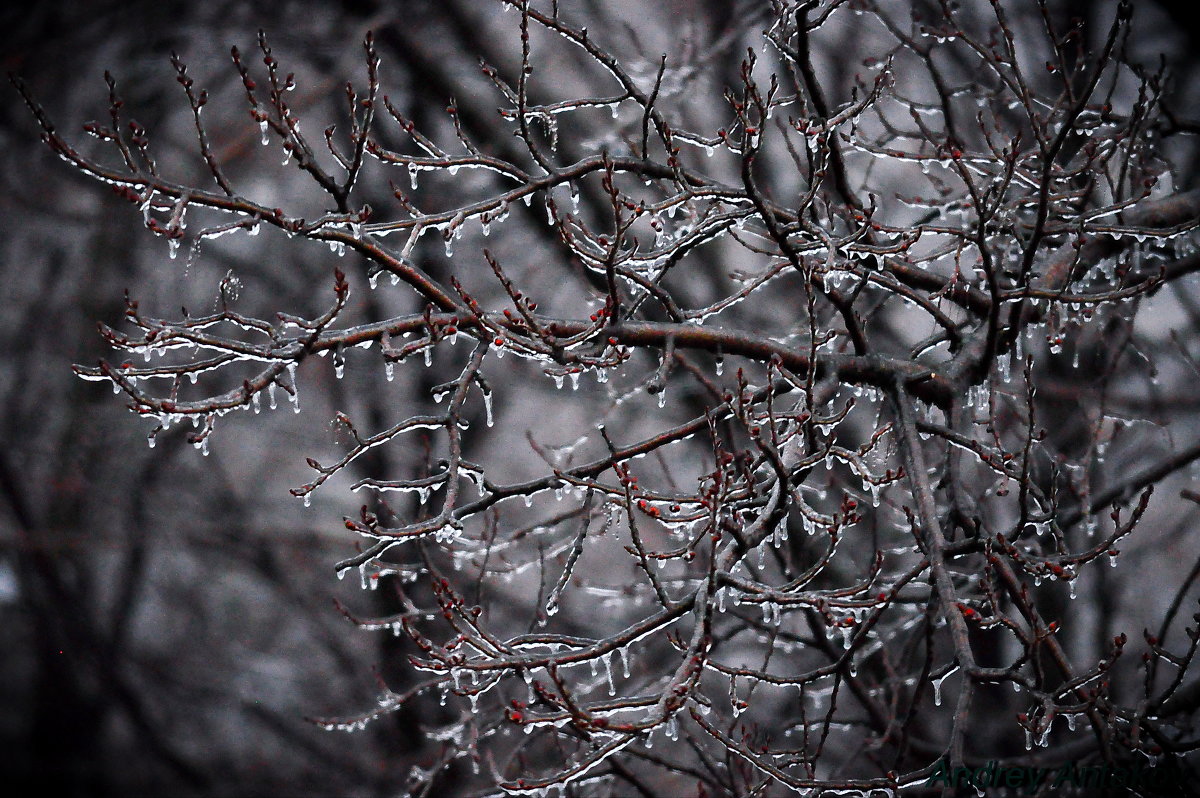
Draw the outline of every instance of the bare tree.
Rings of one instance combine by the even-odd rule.
[[[472,98],[488,83],[497,112],[470,98],[420,122],[384,93],[376,40],[365,38],[365,84],[346,84],[341,116],[321,133],[291,102],[297,83],[260,33],[255,54],[231,52],[243,98],[263,143],[306,179],[308,195],[242,186],[217,155],[209,99],[178,56],[172,62],[193,116],[199,162],[187,167],[162,161],[109,78],[109,119],[85,126],[96,146],[72,144],[18,81],[52,151],[138,208],[147,229],[189,264],[218,236],[270,235],[330,247],[333,274],[299,274],[307,305],[259,318],[238,311],[238,275],[226,275],[211,312],[164,315],[128,297],[125,329],[101,328],[107,343],[146,361],[102,362],[77,373],[116,386],[158,434],[191,422],[190,442],[207,453],[229,412],[299,405],[303,382],[373,361],[387,381],[359,381],[332,420],[343,447],[291,493],[305,501],[337,484],[367,498],[343,522],[364,543],[336,569],[399,597],[400,614],[352,621],[412,639],[417,678],[390,685],[364,714],[316,722],[352,731],[432,693],[449,708],[425,733],[442,743],[440,757],[408,785],[418,792],[449,767],[465,792],[608,794],[943,793],[1002,767],[1058,792],[1100,772],[1107,786],[1188,794],[1200,684],[1191,670],[1198,634],[1175,623],[1195,589],[1194,546],[1152,569],[1161,594],[1122,604],[1107,566],[1140,537],[1169,544],[1178,508],[1150,493],[1200,459],[1186,386],[1196,370],[1194,336],[1200,311],[1189,294],[1200,198],[1170,166],[1170,142],[1189,127],[1164,110],[1165,78],[1127,57],[1132,4],[1116,2],[1096,28],[1062,23],[1046,4],[820,2],[772,3],[768,13],[740,10],[702,46],[655,58],[647,31],[607,29],[620,52],[554,2],[500,0],[507,15],[455,17],[468,30],[508,32],[515,52],[453,81]]]

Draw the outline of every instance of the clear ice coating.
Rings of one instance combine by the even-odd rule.
[[[995,246],[1001,262],[1011,263],[1024,253],[1009,231],[1018,230],[1029,218],[1029,197],[1036,194],[1036,169],[1028,169],[1028,162],[1006,172],[985,150],[960,159],[961,153],[951,156],[944,141],[922,141],[916,135],[897,145],[905,151],[885,151],[866,121],[861,132],[856,127],[859,118],[874,112],[855,103],[834,110],[835,118],[799,121],[791,126],[797,135],[782,124],[779,130],[764,125],[758,131],[748,130],[750,122],[736,121],[731,131],[721,130],[714,138],[711,131],[693,132],[661,126],[642,105],[644,99],[624,91],[617,100],[596,99],[570,109],[570,99],[552,106],[527,106],[527,119],[535,128],[535,140],[528,143],[544,149],[557,143],[558,124],[554,115],[597,106],[602,113],[582,112],[603,127],[608,107],[614,120],[622,107],[628,112],[623,126],[596,140],[612,158],[604,158],[604,167],[611,163],[615,190],[613,209],[618,218],[631,220],[629,234],[612,247],[612,239],[601,237],[597,223],[610,230],[607,220],[595,218],[593,189],[601,186],[600,174],[584,161],[583,166],[554,165],[531,177],[498,169],[488,176],[475,173],[476,168],[490,169],[484,164],[476,164],[477,152],[468,143],[466,155],[447,156],[427,141],[416,141],[425,154],[412,161],[410,155],[392,158],[399,167],[398,182],[403,184],[403,172],[408,170],[410,187],[417,190],[420,171],[444,170],[451,177],[464,166],[463,180],[456,181],[454,195],[430,197],[447,200],[429,215],[415,209],[399,210],[398,219],[368,222],[367,214],[353,222],[353,214],[331,212],[305,229],[296,229],[295,216],[256,211],[249,226],[250,214],[234,215],[240,221],[196,231],[197,220],[194,212],[189,264],[199,250],[199,241],[246,229],[251,236],[259,230],[259,223],[274,230],[286,220],[288,236],[323,240],[337,256],[345,254],[346,243],[364,253],[390,233],[394,240],[408,236],[401,262],[410,256],[416,264],[421,258],[439,253],[435,241],[425,241],[431,252],[414,252],[426,230],[441,234],[448,258],[462,229],[474,231],[466,222],[478,216],[481,237],[489,237],[498,250],[509,244],[512,229],[503,229],[500,223],[513,199],[520,198],[529,207],[535,194],[545,200],[545,221],[554,226],[550,232],[578,258],[583,268],[600,277],[604,273],[604,259],[614,252],[620,258],[619,290],[629,297],[625,318],[605,319],[590,327],[579,312],[583,302],[573,305],[567,289],[543,298],[547,324],[550,318],[568,318],[572,334],[540,334],[515,318],[500,322],[496,307],[496,299],[509,303],[493,283],[479,293],[480,307],[470,322],[460,321],[464,340],[497,341],[492,350],[497,360],[510,350],[514,357],[499,365],[487,360],[487,366],[506,373],[493,384],[506,392],[498,401],[506,402],[498,408],[517,429],[531,416],[538,419],[536,407],[531,411],[508,403],[521,394],[509,380],[513,367],[524,367],[513,360],[531,359],[562,389],[569,376],[572,391],[582,391],[583,401],[547,390],[550,384],[537,380],[536,397],[595,413],[582,426],[585,435],[566,447],[537,444],[546,468],[535,476],[519,473],[520,482],[487,460],[495,449],[479,452],[496,482],[484,485],[482,466],[469,466],[459,456],[486,448],[478,440],[499,437],[469,427],[463,401],[469,380],[441,384],[452,386],[432,391],[436,406],[429,417],[439,420],[410,428],[435,430],[428,437],[436,451],[438,469],[444,469],[436,475],[386,484],[365,480],[354,488],[401,493],[403,511],[414,509],[406,494],[415,493],[418,506],[426,506],[433,496],[450,496],[458,478],[473,482],[479,496],[448,498],[444,505],[416,511],[421,519],[435,519],[418,525],[413,537],[445,544],[439,555],[449,558],[455,573],[446,573],[457,589],[457,582],[495,577],[496,582],[524,588],[540,578],[548,588],[556,576],[562,576],[543,606],[547,616],[559,613],[555,624],[569,630],[576,617],[561,617],[592,608],[589,601],[613,613],[640,616],[631,622],[643,620],[646,609],[657,614],[660,605],[668,605],[678,597],[711,596],[689,606],[688,616],[672,620],[671,644],[685,639],[681,629],[712,609],[712,629],[739,635],[738,646],[760,647],[754,654],[779,651],[783,656],[802,649],[795,632],[814,605],[822,611],[814,617],[830,617],[828,640],[839,679],[856,676],[889,641],[914,629],[923,601],[916,586],[926,587],[924,575],[899,587],[894,580],[922,558],[908,533],[915,529],[904,529],[900,509],[908,509],[914,487],[895,470],[900,463],[898,428],[882,393],[861,383],[861,376],[842,379],[844,363],[847,373],[863,369],[858,341],[851,341],[854,311],[861,311],[864,324],[873,324],[867,313],[889,317],[894,312],[897,321],[918,321],[922,337],[920,350],[907,355],[895,346],[895,362],[939,369],[942,364],[950,363],[948,383],[953,391],[962,386],[964,396],[949,397],[936,408],[924,397],[917,404],[917,415],[926,423],[915,435],[932,442],[923,448],[928,455],[936,447],[958,447],[953,454],[966,463],[965,471],[977,468],[993,478],[988,469],[1010,471],[1008,478],[962,494],[971,512],[981,517],[1006,513],[1017,503],[1015,494],[1006,500],[998,499],[1027,461],[1052,453],[1049,442],[1027,457],[1023,453],[1007,465],[990,457],[1016,451],[1011,427],[996,431],[989,424],[1006,425],[1013,414],[1020,415],[1027,396],[1024,381],[1025,350],[1034,349],[1034,357],[1060,353],[1068,336],[1072,348],[1072,366],[1085,368],[1100,361],[1093,349],[1095,336],[1077,335],[1097,306],[1090,301],[1076,301],[1087,292],[1112,292],[1115,280],[1159,266],[1169,248],[1177,257],[1187,257],[1193,251],[1180,252],[1184,239],[1175,235],[1149,235],[1118,224],[1127,211],[1137,213],[1136,202],[1101,214],[1088,211],[1086,203],[1064,185],[1064,191],[1051,194],[1053,227],[1047,234],[1056,246],[1069,246],[1073,238],[1081,248],[1085,234],[1106,239],[1104,245],[1113,249],[1132,247],[1130,257],[1107,257],[1087,270],[1082,278],[1072,275],[1070,290],[1053,299],[1040,282],[1043,274],[1033,275],[1033,282],[1011,281],[1006,278],[997,294],[988,291],[987,278],[995,276],[978,265],[984,258],[976,257],[984,247]],[[492,685],[521,672],[529,684],[529,700],[533,703],[536,693],[530,683],[530,669],[519,671],[515,665],[522,651],[538,649],[531,655],[545,664],[556,655],[566,655],[559,672],[564,676],[577,664],[590,663],[594,679],[582,681],[580,697],[592,702],[595,717],[615,718],[618,723],[634,717],[643,707],[623,705],[628,694],[654,692],[661,685],[668,685],[671,671],[663,668],[662,639],[649,640],[632,669],[637,677],[636,684],[624,684],[631,677],[630,647],[642,638],[634,635],[605,641],[537,634],[538,643],[486,651],[487,637],[475,637],[465,614],[458,631],[468,631],[449,640],[437,640],[452,655],[467,659],[443,660],[429,669],[441,675],[427,691],[433,696],[441,689],[443,701],[467,698],[473,712],[482,693],[463,688],[467,678],[476,686],[478,678],[497,677]],[[743,151],[732,143],[755,147],[755,136],[776,136],[773,146],[783,152],[788,145],[810,148],[806,155],[824,156],[832,142],[842,141],[849,153],[854,192],[870,178],[855,171],[864,163],[868,170],[879,162],[896,170],[888,176],[889,182],[906,168],[916,185],[904,188],[912,197],[870,195],[870,211],[855,214],[850,207],[837,207],[836,192],[821,189],[818,202],[810,208],[785,208],[797,193],[790,190],[803,181],[820,181],[815,171],[791,176],[787,192],[776,193],[787,220],[780,239],[742,189],[710,182],[689,167],[686,181],[669,166],[652,175],[644,167],[661,150],[664,157],[670,157],[669,131],[683,145],[682,156],[693,164],[724,172],[739,159],[728,157]],[[299,412],[295,364],[288,365],[289,375],[277,375],[287,358],[298,358],[298,346],[310,351],[314,348],[304,340],[314,328],[305,326],[303,319],[277,325],[267,319],[267,343],[261,349],[245,349],[243,340],[264,334],[264,329],[242,323],[230,315],[214,327],[240,326],[234,361],[249,367],[244,373],[251,376],[242,393],[235,378],[222,387],[216,367],[174,371],[172,355],[185,353],[163,343],[116,346],[136,361],[139,352],[154,368],[121,367],[120,383],[110,379],[115,393],[124,389],[135,401],[135,409],[145,411],[151,408],[137,405],[140,392],[161,386],[163,377],[174,377],[174,388],[190,401],[211,385],[228,392],[216,398],[231,410],[248,405],[258,414],[263,404],[262,389],[265,388],[273,409],[278,388]],[[688,369],[709,392],[703,398],[704,410],[713,412],[692,427],[687,435],[668,432],[665,413],[647,412],[645,368],[654,369],[653,336],[642,334],[652,324],[692,325],[686,328],[689,340],[677,363],[701,367]],[[834,568],[821,572],[823,561],[816,559],[813,573],[821,578],[787,592],[779,588],[781,571],[795,565],[797,572],[810,564],[809,553],[819,557],[826,544],[831,559],[838,539],[845,541],[842,550],[859,545],[864,537],[863,529],[850,529],[847,535],[840,524],[846,519],[834,520],[838,500],[853,501],[856,511],[870,517],[872,532],[896,533],[903,541],[887,540],[878,573],[872,572],[870,588],[837,594],[830,582],[838,582],[843,573],[829,579]],[[697,246],[734,248],[731,239],[745,251],[738,250],[739,258],[714,257],[733,270],[673,306],[668,302],[661,302],[672,319],[658,316],[659,308],[646,320],[633,307],[654,305],[655,299],[681,299],[670,294],[693,262],[707,257],[676,256],[689,253]],[[825,303],[830,297],[817,297],[822,288],[829,292],[851,292],[864,298],[839,323],[837,315],[824,303],[820,320],[797,302],[794,295],[786,297],[789,319],[781,326],[765,331],[778,317],[769,305],[753,307],[770,292],[761,290],[779,273],[793,281],[792,288],[803,286],[803,292]],[[1076,575],[1037,575],[1038,559],[1063,536],[1047,521],[1026,520],[1019,531],[1013,530],[1024,559],[1020,564],[1029,566],[1020,577],[1032,584],[1067,580],[1072,599],[1076,593]],[[708,713],[711,697],[698,691],[684,698],[685,706],[642,712],[642,738],[647,748],[655,741],[662,747],[677,739],[680,723],[689,723],[691,708],[702,714]],[[587,573],[595,559],[584,559],[579,569],[575,569],[575,539],[581,552],[586,539],[587,546],[611,545],[618,553],[624,548],[648,579],[631,567],[637,573],[639,584],[597,587],[610,573]],[[960,162],[986,183],[998,202],[996,222],[1000,232],[973,244],[958,235],[964,231],[983,233],[979,214],[964,199],[960,185],[952,180]],[[119,188],[137,189],[146,220],[161,223],[163,214],[175,203],[173,235],[182,232],[182,210],[188,202],[203,206],[202,197],[179,200],[166,186],[157,194],[142,182],[104,178]],[[986,363],[962,363],[972,356],[973,346],[959,347],[981,328],[984,314],[970,304],[990,305],[992,311],[1004,308],[996,315],[1002,325],[1016,324],[1017,328],[1003,327],[998,331],[1001,351],[996,351],[990,374],[984,374]],[[758,698],[766,710],[756,714],[769,715],[769,697],[780,686],[753,675],[754,666],[737,664],[740,675],[729,679],[731,705],[735,716],[747,711],[750,698]],[[432,366],[434,344],[442,340],[436,331],[458,300],[435,302],[438,324],[430,323],[428,331],[409,318],[398,325],[411,331],[404,336],[423,335],[405,354],[421,350],[426,366]],[[460,748],[454,755],[471,757],[474,768],[493,767],[481,740],[465,723],[437,731]],[[953,292],[899,285],[888,281],[900,273],[901,264],[928,272],[916,282],[937,279],[963,280],[955,288],[977,293],[971,303],[962,304]],[[333,373],[340,379],[344,376],[344,359],[330,342],[361,318],[322,323],[317,333],[319,355],[335,351]],[[1008,103],[1009,97],[984,97],[978,87],[959,90],[970,104],[987,113],[990,122],[1004,109],[1017,109],[1020,116],[1021,102]],[[673,371],[680,394],[672,394],[673,419],[695,415],[698,394],[680,372]],[[570,721],[560,712],[553,721],[550,707],[543,704],[525,716],[540,718],[523,726],[524,734],[553,733],[556,728],[565,728]],[[954,575],[965,608],[987,608],[986,601],[980,597],[980,576],[962,569]],[[1111,459],[1105,469],[1104,448],[1108,445],[1099,441],[1106,419],[1101,417],[1094,428],[1095,457],[1087,466],[1100,486],[1102,477],[1113,470]],[[704,374],[702,366],[713,362],[717,378],[725,374],[725,359],[715,341],[720,340],[745,368],[738,371],[736,384]],[[491,541],[480,537],[484,516],[475,517],[472,499],[495,500],[488,510],[494,507],[497,534]],[[459,244],[460,274],[474,286],[491,278],[485,268],[467,273],[481,264]],[[594,747],[579,746],[580,755],[606,751],[603,746],[620,735],[599,725],[585,729]],[[946,110],[914,101],[908,108],[917,124],[940,124]],[[934,501],[941,501],[959,487],[947,483],[958,476],[937,464],[929,471],[936,479]],[[776,106],[766,109],[766,122],[772,114],[809,113],[801,97],[781,96]],[[646,110],[646,122],[654,121],[652,153],[637,153],[638,117]],[[202,417],[189,408],[187,413],[148,412],[164,429],[190,418],[195,426]],[[1044,746],[1053,717],[1049,710],[1028,726],[1025,734]],[[1091,488],[1070,468],[1079,466],[1063,465],[1056,473],[1065,473],[1086,511]],[[752,340],[778,348],[792,365],[791,373],[772,362],[769,366]],[[771,500],[772,480],[787,498],[783,522],[762,510]],[[806,701],[826,702],[831,719],[837,709],[817,681],[800,688]],[[905,220],[928,218],[921,231],[924,240],[917,246],[893,226],[907,224]],[[1029,507],[1017,507],[1021,520],[1049,517],[1050,511],[1037,496],[1029,499]],[[1080,115],[1079,134],[1088,136],[1101,125],[1099,113],[1089,107]],[[378,586],[377,561],[356,565],[367,590]],[[942,706],[943,682],[953,671],[941,667],[932,681],[932,705]],[[752,767],[755,761],[796,762],[778,749],[738,761]],[[619,469],[646,457],[639,465],[642,486],[627,491],[625,481],[631,475]],[[1061,108],[1037,104],[1038,113],[1045,112],[1049,132],[1063,119]],[[795,267],[797,254],[805,266],[813,265],[799,284],[781,254],[784,249]],[[466,352],[445,348],[438,359],[440,367],[461,363]],[[1087,534],[1093,536],[1107,531],[1108,523],[1102,513],[1098,520],[1085,515]],[[632,75],[640,91],[649,91],[653,83],[653,68]],[[191,441],[206,455],[211,431],[210,417],[202,434],[193,434]],[[511,277],[526,290],[542,286],[525,285],[530,273],[514,262]],[[396,350],[385,350],[384,372],[388,381],[394,380]],[[572,141],[571,156],[590,157],[596,150],[589,143]],[[491,390],[481,392],[487,426],[494,426]],[[671,91],[682,92],[686,85],[700,86],[673,71],[666,84],[678,84]],[[872,371],[893,369],[887,358],[875,361],[875,352],[866,352]],[[325,725],[327,728],[360,729],[367,721],[355,719]],[[400,284],[398,261],[387,260],[386,270],[393,286]],[[765,663],[757,666],[766,672],[787,662],[777,658],[768,667],[766,660],[747,656],[742,662]],[[583,380],[584,388],[579,387],[584,370],[593,369],[598,384],[613,383],[600,389]],[[641,547],[628,545],[635,534],[643,535],[650,559],[644,553],[628,551]],[[402,634],[406,624],[390,619],[376,627]],[[940,42],[956,37],[943,32],[922,31],[921,37]],[[204,330],[204,336],[193,336],[211,343],[219,335],[219,329],[192,327],[191,331]],[[602,699],[599,709],[594,708],[597,696],[607,686],[610,696],[625,693],[617,702]],[[915,684],[913,672],[898,674],[894,684],[909,687]],[[288,113],[283,112],[273,124],[277,133],[288,130]],[[408,397],[406,391],[389,391],[394,410]],[[1115,566],[1115,552],[1093,551],[1091,559],[1099,559],[1100,571],[1106,555]],[[572,32],[567,38],[588,52],[586,35]],[[544,18],[558,4],[530,2]],[[175,258],[181,240],[176,236],[167,236],[170,257]],[[930,634],[945,634],[945,617],[933,620]],[[374,298],[386,305],[403,292],[385,291]],[[714,679],[720,679],[720,670],[706,672],[704,689],[710,692]],[[721,399],[724,390],[745,388],[736,401]],[[967,430],[947,444],[945,431],[936,427]],[[380,268],[368,276],[372,289],[385,268],[370,263],[369,269]],[[299,495],[307,507],[320,479]],[[884,97],[886,102],[904,105],[911,102],[898,93]],[[271,124],[260,122],[263,145],[269,144]],[[788,60],[785,48],[777,48],[770,58],[776,62]],[[485,181],[515,180],[516,187],[498,188]],[[1120,297],[1110,303],[1127,311],[1135,303]],[[522,9],[523,0],[505,0],[504,10]],[[1169,373],[1165,365],[1142,355],[1148,367],[1163,366],[1163,380]],[[507,225],[515,230],[519,242],[526,218]],[[660,409],[666,404],[665,390],[652,391]],[[603,291],[592,292],[588,309],[595,310]],[[667,103],[654,107],[664,120],[671,114]],[[542,220],[542,207],[528,215],[539,228]],[[390,546],[392,529],[373,537]],[[443,405],[455,388],[462,388],[457,402]],[[660,585],[671,595],[671,602],[654,596]],[[968,378],[989,380],[967,389],[962,381]],[[707,157],[716,154],[721,156],[707,164],[697,156],[702,148]],[[824,334],[810,323],[834,322]],[[410,280],[404,291],[414,288],[423,293],[420,280]],[[581,187],[589,189],[589,202],[581,207]],[[1104,122],[1110,130],[1120,127],[1122,111],[1115,121]],[[350,385],[332,383],[333,391],[350,392]],[[562,125],[565,135],[577,135],[576,125]],[[620,680],[611,661],[614,656],[621,658]],[[735,542],[727,531],[753,535]],[[881,504],[881,486],[888,486],[887,506]],[[931,320],[933,305],[943,310],[942,318]],[[902,218],[885,206],[898,201]],[[1019,744],[1020,730],[1010,729],[1013,745]],[[876,449],[874,439],[867,443],[871,430],[881,433]],[[434,375],[426,371],[417,381],[434,382]],[[788,548],[787,543],[804,543],[804,552]],[[445,521],[461,511],[463,524]],[[285,164],[299,149],[285,148]],[[1121,158],[1120,144],[1105,157]],[[1054,359],[1053,369],[1066,366],[1065,358]],[[84,379],[105,379],[103,375],[89,371]],[[1010,177],[1017,194],[1005,195]],[[559,606],[559,594],[576,593]],[[531,787],[529,794],[541,794],[552,791]],[[794,365],[803,362],[812,366],[811,373]],[[636,454],[620,453],[621,447],[632,446]],[[285,135],[280,138],[298,145],[300,139]],[[619,338],[608,338],[608,321]],[[851,400],[844,406],[848,414],[852,404],[854,413],[848,417],[839,402]],[[346,448],[350,436],[343,436],[337,445]],[[511,500],[520,495],[527,511]],[[148,444],[154,447],[156,430],[148,436]],[[877,198],[881,215],[872,219]],[[612,431],[611,439],[605,434],[595,434],[595,429]],[[885,468],[896,474],[895,480],[884,476]],[[364,450],[390,433],[382,432]],[[537,555],[530,554],[530,542],[536,542]],[[546,493],[552,489],[557,502],[550,502]],[[707,439],[703,421],[714,431]],[[410,582],[417,580],[419,568],[413,569]],[[356,522],[349,525],[358,532],[365,528]],[[1134,153],[1139,142],[1132,142],[1127,152]],[[210,351],[219,347],[201,344],[200,349]],[[388,704],[389,696],[380,697],[380,707]],[[751,456],[734,457],[739,448]],[[667,266],[678,269],[666,279]],[[998,528],[1006,523],[1003,516],[993,525]],[[941,188],[949,186],[949,196],[941,196]],[[1076,715],[1066,715],[1072,729]],[[522,533],[508,538],[514,526]],[[1022,685],[1012,681],[1014,691],[1020,692]],[[709,449],[718,457],[709,464]],[[551,668],[541,664],[539,668],[551,675]],[[445,204],[457,204],[459,207],[442,210]],[[697,474],[687,470],[699,462]],[[575,501],[586,492],[588,502]],[[535,512],[533,497],[541,493]],[[932,713],[948,720],[948,712]],[[530,26],[528,11],[521,21]],[[997,84],[996,92],[1004,94],[1004,86]],[[452,345],[458,333],[447,335]],[[786,24],[773,30],[786,33]],[[722,706],[714,714],[727,715]],[[497,658],[474,669],[489,657]],[[339,579],[349,568],[339,568]],[[597,762],[608,753],[596,753]],[[493,165],[499,158],[486,156]],[[833,397],[820,395],[832,389]],[[529,627],[545,621],[536,618]],[[706,573],[716,576],[706,583]],[[786,143],[779,134],[791,136]],[[581,520],[582,531],[573,526]],[[669,95],[664,84],[663,100]],[[738,337],[725,337],[728,330]],[[502,340],[489,335],[494,330]],[[1088,375],[1073,375],[1073,381]],[[473,431],[476,440],[466,440]],[[803,484],[785,484],[792,479]],[[314,371],[314,379],[325,372]],[[197,377],[204,375],[205,379],[197,384]]]

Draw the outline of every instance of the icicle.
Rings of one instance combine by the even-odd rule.
[[[261,136],[261,144],[265,146],[269,144],[268,125],[268,121],[264,119],[259,121],[259,124]]]
[[[999,374],[1003,382],[1008,383],[1011,378],[1011,367],[1013,354],[1010,352],[997,357],[996,361]],[[1016,339],[1020,341],[1020,335]]]
[[[306,508],[311,506],[311,491],[304,494],[303,499],[303,504]]]
[[[601,655],[602,664],[605,670],[608,686],[608,691],[610,696],[615,696],[616,692],[615,687],[612,670],[611,655],[611,651],[607,654]]]
[[[423,350],[424,364],[426,367],[430,367],[432,364],[432,350],[433,348],[431,344]]]
[[[665,407],[666,395],[666,391],[665,387],[659,391],[658,396],[657,404],[660,409]]]
[[[494,424],[492,400],[492,394],[489,392],[484,392],[483,397],[485,412],[486,425],[491,428]]]
[[[579,384],[580,371],[572,371],[569,375],[572,385],[572,390],[577,392]]]
[[[630,677],[630,673],[627,649],[623,647],[617,649],[618,654],[622,665],[622,671],[624,678],[628,679]]]
[[[387,381],[390,382],[394,380],[394,363],[388,360],[385,364],[385,376]]]
[[[408,168],[410,179],[410,184],[411,190],[416,191],[418,187],[418,183],[417,179],[418,169],[415,163],[411,162],[408,164]]]
[[[941,707],[942,703],[942,694],[941,690],[942,684],[946,677],[945,674],[943,677],[935,679],[932,682],[934,701],[935,706]]]

